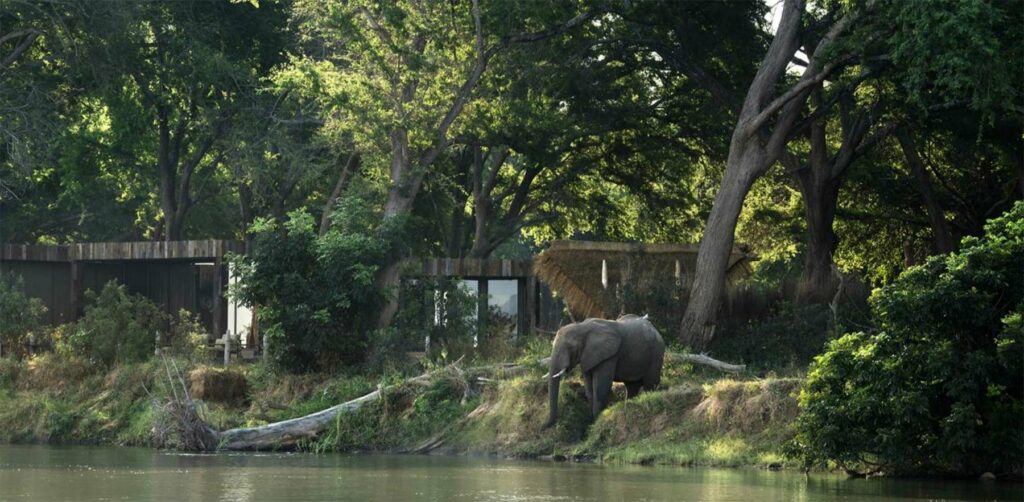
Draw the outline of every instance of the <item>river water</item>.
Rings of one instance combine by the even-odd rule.
[[[1018,484],[1002,483],[868,479],[851,480],[837,475],[820,474],[808,476],[791,472],[772,472],[750,469],[711,469],[570,464],[463,457],[398,456],[380,455],[230,454],[199,455],[171,453],[135,448],[0,445],[0,501],[200,500],[223,501],[278,500],[307,501],[333,500],[366,502],[418,500],[441,501],[757,501],[1024,500],[1024,487]]]

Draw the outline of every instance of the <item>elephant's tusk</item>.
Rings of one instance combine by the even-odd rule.
[[[564,369],[554,375],[550,375],[550,371],[541,377],[541,380],[547,380],[551,378],[556,378],[561,376],[565,373],[566,369]]]

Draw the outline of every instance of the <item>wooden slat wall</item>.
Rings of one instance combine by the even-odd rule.
[[[160,242],[102,242],[52,246],[13,244],[0,244],[0,261],[37,261],[41,262],[96,261],[187,259],[213,259],[223,257],[227,252],[245,253],[245,245],[243,241],[212,240]]]
[[[453,277],[499,279],[503,278],[514,279],[532,277],[533,271],[532,260],[507,260],[493,259],[455,258],[424,258],[426,259],[410,260],[409,267],[414,270],[418,268],[419,272],[410,272],[406,275],[440,276]]]
[[[23,290],[26,295],[42,300],[47,309],[45,320],[47,324],[56,325],[67,322],[73,319],[73,315],[68,292],[70,281],[70,267],[68,263],[34,261],[0,261],[0,273],[11,273],[21,276],[23,280]]]

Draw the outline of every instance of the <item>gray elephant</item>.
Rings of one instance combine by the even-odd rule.
[[[553,425],[557,418],[558,396],[561,378],[578,364],[581,368],[586,396],[595,419],[606,406],[613,382],[625,382],[628,398],[637,395],[641,389],[652,390],[659,386],[664,354],[664,341],[657,330],[645,316],[625,315],[616,320],[592,319],[567,325],[558,330],[555,337],[549,365],[549,392],[550,414],[544,428]]]

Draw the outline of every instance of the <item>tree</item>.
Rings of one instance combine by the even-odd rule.
[[[700,348],[713,333],[717,307],[724,283],[724,266],[732,246],[737,218],[750,185],[778,160],[794,171],[805,200],[808,240],[804,281],[810,297],[820,297],[831,288],[831,256],[837,243],[832,227],[838,190],[851,163],[900,125],[894,122],[878,123],[882,111],[873,105],[853,113],[850,94],[869,78],[876,79],[876,90],[892,84],[905,88],[916,113],[958,106],[960,102],[990,117],[996,109],[1018,109],[1019,96],[1012,89],[1012,75],[1019,73],[1019,65],[985,61],[992,74],[979,77],[969,62],[984,54],[1016,54],[1014,22],[1021,15],[1006,4],[978,5],[944,4],[939,10],[911,2],[859,2],[846,7],[827,5],[804,23],[804,2],[785,2],[777,33],[745,98],[733,135],[721,189],[716,196],[701,243],[693,289],[681,330],[687,342]],[[838,103],[840,133],[835,155],[829,153],[826,113],[833,109],[832,103]],[[786,145],[805,130],[810,144],[807,167],[803,167]],[[802,74],[772,100],[773,89],[790,62],[804,67]],[[921,30],[920,25],[947,26],[952,22],[967,37],[966,43],[951,46],[945,29]],[[810,96],[815,109],[799,120]],[[843,83],[844,69],[854,69],[858,72]],[[829,100],[822,96],[828,87],[836,88]],[[805,61],[798,57],[797,49],[811,56]],[[899,106],[887,111],[898,119]],[[873,121],[876,125],[875,133],[867,134]]]
[[[358,117],[362,131],[356,138],[357,142],[386,153],[388,188],[383,214],[385,231],[396,232],[408,214],[431,167],[449,147],[452,130],[461,116],[492,59],[510,46],[544,40],[561,34],[585,23],[592,15],[586,12],[569,16],[555,23],[547,22],[553,15],[562,15],[566,9],[528,11],[536,6],[503,4],[484,12],[475,0],[470,5],[410,2],[381,5],[371,2],[299,2],[295,13],[321,41],[345,40],[343,45],[320,42],[326,50],[301,63],[313,73],[328,74],[340,84],[333,91],[339,99],[338,109],[347,120]],[[394,289],[399,279],[399,261],[403,254],[401,247],[395,247],[389,264],[381,270],[378,280],[382,289]],[[386,327],[394,316],[398,304],[391,302],[381,310],[379,324]]]
[[[255,79],[281,60],[283,16],[282,4],[270,2],[257,8],[248,4],[184,1],[163,3],[139,2],[90,4],[87,40],[82,44],[87,48],[90,65],[85,74],[99,92],[114,128],[124,133],[112,144],[112,153],[121,163],[138,172],[152,173],[156,180],[160,219],[152,236],[172,240],[181,239],[188,212],[215,189],[226,156],[232,147],[225,142],[239,122],[241,96],[257,84]]]
[[[854,15],[849,14],[835,18],[827,15],[823,20],[823,35],[815,37],[812,33],[801,33],[805,8],[804,0],[787,0],[783,7],[778,30],[744,99],[732,137],[723,180],[712,207],[699,248],[696,267],[688,305],[681,324],[680,332],[684,342],[695,348],[702,348],[713,335],[718,304],[724,291],[726,266],[733,247],[736,225],[744,199],[754,181],[782,156],[800,112],[810,92],[840,66],[848,61],[848,57],[832,55],[831,51],[838,37],[845,32],[853,21]],[[801,48],[801,42],[807,45],[806,52],[811,55],[798,81],[777,94],[776,88],[787,67]]]

